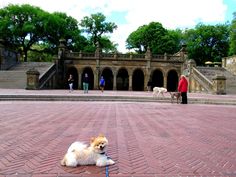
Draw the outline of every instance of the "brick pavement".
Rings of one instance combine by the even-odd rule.
[[[151,177],[174,176],[236,176],[236,111],[235,106],[209,105],[182,105],[163,103],[95,102],[49,102],[5,101],[0,103],[0,177],[11,177],[15,176],[24,177],[105,177],[105,168],[101,168],[94,166],[80,166],[76,168],[61,167],[59,162],[70,144],[76,140],[88,142],[90,137],[103,133],[107,136],[109,141],[108,154],[112,159],[116,161],[115,165],[109,167],[109,177]]]

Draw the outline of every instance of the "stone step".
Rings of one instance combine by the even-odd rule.
[[[19,63],[13,67],[8,70],[4,70],[0,71],[0,88],[18,89],[22,89],[26,88],[27,77],[26,73],[29,69],[33,68],[37,69],[40,73],[40,75],[41,75],[48,70],[47,69],[54,63],[48,62],[21,62],[23,63]]]
[[[108,102],[110,101],[115,102],[113,101],[120,102],[154,102],[171,103],[171,99],[168,97],[161,97],[157,98],[148,96],[147,97],[143,96],[130,96],[118,95],[114,96],[110,95],[109,96],[95,95],[86,95],[88,94],[80,95],[54,95],[48,94],[50,95],[44,94],[32,94],[22,95],[24,94],[18,95],[14,95],[2,94],[4,95],[0,95],[0,101],[95,101]],[[211,98],[205,97],[207,98],[198,97],[194,98],[189,97],[188,100],[188,104],[205,104],[226,105],[236,105],[236,98],[234,99],[227,99]],[[173,104],[178,104],[175,102],[173,102]]]

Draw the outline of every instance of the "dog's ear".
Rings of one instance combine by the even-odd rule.
[[[105,137],[104,134],[100,133],[99,136],[100,137]]]
[[[95,139],[93,136],[90,140],[90,143],[93,143]]]

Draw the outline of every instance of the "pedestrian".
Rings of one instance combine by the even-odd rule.
[[[73,90],[73,86],[74,80],[72,74],[70,74],[68,80],[69,87],[69,91],[72,92]]]
[[[178,86],[178,90],[181,94],[182,100],[181,104],[187,104],[187,96],[188,86],[188,82],[185,76],[183,75],[181,75],[180,80]]]
[[[84,93],[88,93],[89,83],[89,78],[87,73],[85,73],[83,80],[83,87]]]
[[[147,88],[148,92],[150,92],[151,91],[152,83],[151,81],[148,81]]]
[[[102,92],[104,91],[105,84],[105,80],[102,75],[99,82],[99,86]]]

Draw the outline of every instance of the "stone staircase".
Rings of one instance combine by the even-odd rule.
[[[21,62],[23,63],[19,63],[12,67],[8,70],[0,70],[0,88],[19,89],[24,89],[26,88],[26,84],[27,78],[26,73],[29,69],[33,68],[37,69],[40,73],[40,75],[43,75],[53,63],[49,62]]]
[[[229,94],[236,94],[236,75],[235,75],[224,68],[222,67],[196,67],[197,70],[209,80],[212,81],[212,78],[216,75],[222,75],[226,77],[226,93]]]

